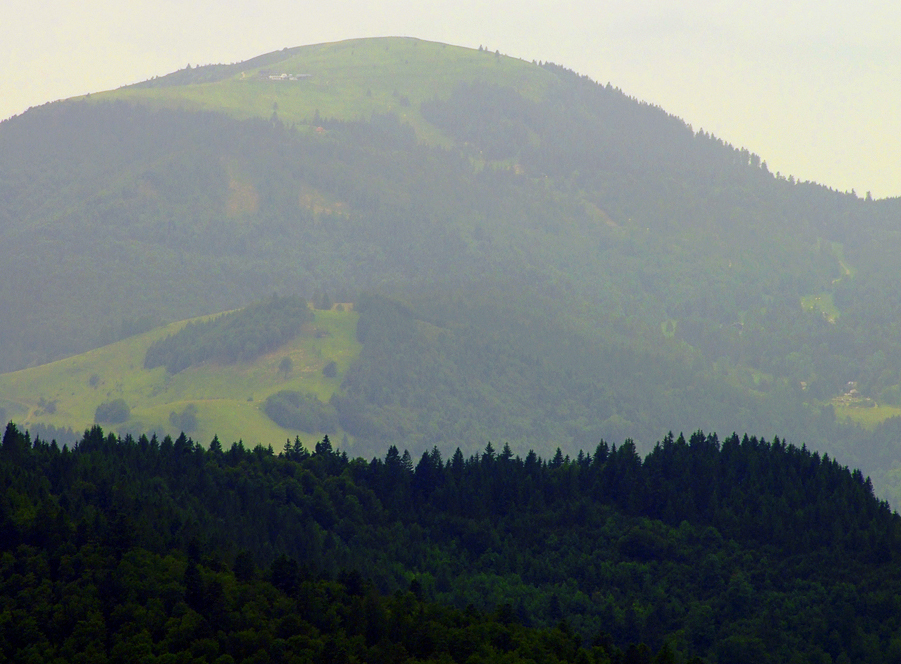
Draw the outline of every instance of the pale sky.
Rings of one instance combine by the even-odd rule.
[[[666,0],[604,1],[557,3],[523,0],[407,2],[248,0],[3,0],[0,17],[0,119],[48,101],[119,87],[191,65],[235,62],[285,47],[372,36],[407,36],[476,48],[480,45],[525,60],[550,60],[651,103],[765,159],[771,171],[874,197],[901,196],[901,3],[896,0],[777,0],[694,0],[685,4]]]

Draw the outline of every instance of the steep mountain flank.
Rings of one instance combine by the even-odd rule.
[[[901,300],[898,296],[901,200],[871,201],[769,171],[764,160],[616,90],[554,65],[524,62],[492,53],[405,39],[371,39],[291,49],[235,65],[192,68],[133,87],[40,107],[0,124],[0,259],[8,277],[0,282],[0,369],[19,369],[81,352],[154,323],[236,309],[274,294],[361,303],[362,352],[345,376],[333,407],[340,426],[361,449],[379,451],[393,438],[406,438],[417,454],[432,447],[479,450],[490,437],[523,452],[554,437],[568,452],[607,439],[634,438],[643,450],[670,430],[747,430],[808,444],[873,473],[877,486],[889,488],[901,396]],[[369,336],[367,319],[394,310]]]

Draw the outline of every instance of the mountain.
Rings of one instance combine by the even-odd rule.
[[[44,106],[0,123],[0,258],[7,276],[0,285],[0,366],[9,371],[72,356],[159,322],[168,322],[235,309],[277,294],[355,303],[359,354],[343,375],[333,403],[339,426],[359,453],[381,453],[391,441],[403,441],[416,454],[436,446],[475,452],[489,439],[522,452],[559,445],[569,452],[632,437],[644,451],[670,431],[746,431],[808,445],[873,474],[879,492],[893,497],[901,399],[901,301],[898,297],[901,199],[870,200],[768,171],[765,161],[656,108],[555,65],[410,39],[368,39],[283,50],[238,64],[190,68],[134,86]]]

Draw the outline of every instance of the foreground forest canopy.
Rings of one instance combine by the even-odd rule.
[[[71,449],[31,437],[9,424],[0,447],[0,543],[0,652],[11,661],[125,661],[174,655],[178,661],[492,661],[524,660],[619,662],[895,662],[899,656],[901,518],[873,496],[870,481],[825,456],[775,440],[695,434],[687,440],[668,436],[643,459],[630,441],[570,457],[559,451],[548,459],[487,447],[477,455],[425,453],[417,459],[393,446],[384,458],[350,458],[324,438],[310,450],[290,440],[279,453],[267,447],[199,445],[187,438],[118,438],[94,427]]]

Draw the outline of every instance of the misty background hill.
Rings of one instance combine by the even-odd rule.
[[[279,294],[356,304],[360,350],[333,400],[339,431],[357,454],[379,453],[399,440],[415,454],[432,448],[478,450],[490,439],[517,449],[591,449],[601,440],[634,439],[645,451],[669,431],[746,431],[810,446],[871,473],[882,495],[896,496],[896,448],[901,430],[901,298],[898,294],[901,199],[873,200],[770,172],[763,158],[689,126],[680,119],[554,64],[522,62],[493,53],[405,39],[369,39],[278,51],[237,65],[190,68],[122,90],[46,105],[0,123],[0,340],[0,371],[15,371],[71,356],[167,322],[233,309]],[[13,399],[0,402],[9,419],[23,416]]]

